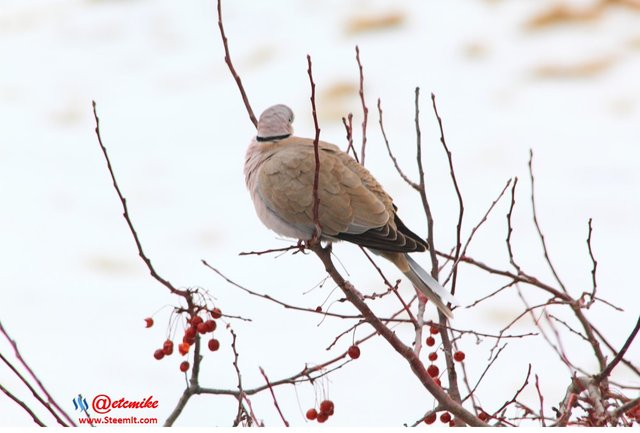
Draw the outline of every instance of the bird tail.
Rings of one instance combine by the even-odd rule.
[[[414,286],[436,305],[436,306],[447,318],[452,319],[453,315],[452,310],[445,304],[448,303],[458,305],[454,297],[436,280],[425,270],[407,254],[404,254],[409,265],[409,269],[404,273]]]

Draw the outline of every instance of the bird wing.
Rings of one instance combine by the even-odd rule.
[[[320,203],[318,215],[323,235],[331,238],[344,240],[367,247],[388,251],[425,251],[424,241],[405,227],[396,215],[392,200],[366,168],[359,164],[336,146],[320,141],[319,146],[320,167],[318,189]],[[296,137],[291,137],[277,142],[266,159],[259,168],[257,187],[259,195],[267,207],[285,222],[299,227],[304,225],[313,231],[313,189],[315,170],[315,160],[313,140]],[[405,229],[407,233],[399,232],[398,227]]]

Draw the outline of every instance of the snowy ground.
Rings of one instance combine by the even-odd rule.
[[[148,276],[128,232],[94,134],[90,100],[97,101],[103,137],[145,248],[160,273],[177,285],[207,287],[225,312],[252,318],[252,323],[230,322],[239,336],[240,361],[246,386],[262,384],[259,365],[274,379],[335,355],[349,346],[350,338],[328,354],[323,349],[350,324],[287,311],[237,291],[201,265],[203,258],[242,285],[312,308],[330,296],[331,284],[304,294],[324,278],[320,264],[311,256],[239,257],[238,252],[286,245],[260,225],[244,188],[242,170],[244,151],[253,129],[225,65],[212,2],[60,0],[48,2],[5,0],[0,11],[0,264],[0,319],[36,372],[65,409],[73,413],[72,399],[79,393],[89,396],[105,393],[136,399],[152,394],[161,406],[147,415],[165,419],[185,385],[175,358],[157,363],[151,355],[164,339],[169,308],[155,315],[157,326],[143,330],[143,318],[176,300]],[[354,46],[359,45],[365,70],[365,93],[370,110],[367,164],[396,200],[404,221],[422,234],[425,230],[419,201],[397,175],[388,160],[377,125],[376,99],[382,98],[387,133],[403,167],[414,175],[413,91],[422,88],[421,115],[429,181],[440,249],[447,250],[455,240],[456,204],[428,95],[435,92],[465,200],[467,234],[511,176],[520,177],[514,239],[516,255],[530,272],[551,281],[529,218],[527,154],[533,148],[539,216],[555,263],[574,294],[590,289],[591,265],[586,249],[587,219],[594,218],[593,247],[598,260],[599,295],[626,309],[622,314],[600,305],[589,312],[615,345],[620,346],[640,313],[636,276],[640,208],[640,11],[630,6],[607,6],[577,22],[535,27],[530,21],[559,2],[438,1],[271,1],[228,0],[224,6],[225,23],[235,61],[256,112],[281,101],[294,108],[298,135],[313,135],[305,54],[313,56],[323,140],[345,145],[341,116],[353,111],[357,144],[361,119]],[[337,405],[333,426],[392,426],[417,420],[433,404],[398,357],[380,341],[366,344],[359,362],[337,372],[324,386]],[[530,361],[551,407],[562,398],[569,374],[546,345],[515,340],[478,391],[484,405],[495,410],[516,391]],[[516,315],[522,305],[515,295],[474,310],[458,310],[456,327],[494,332]],[[469,254],[502,268],[509,267],[504,245],[506,200],[472,245]],[[195,426],[230,425],[235,408],[233,399],[223,397],[194,398],[177,424]],[[222,331],[223,351],[204,360],[202,384],[235,388],[228,334]],[[335,250],[361,291],[380,290],[382,285],[353,246],[339,245]],[[303,412],[315,403],[313,386],[279,388],[279,398],[292,424],[304,425]],[[458,296],[464,305],[500,286],[500,282],[466,271],[460,276]],[[0,394],[0,425],[31,425],[30,418],[5,396]],[[252,399],[259,417],[269,426],[281,424],[269,395]],[[594,358],[569,336],[565,342],[574,362],[595,372]],[[0,382],[29,402],[30,397],[6,368],[0,368]],[[367,32],[372,17],[386,17],[388,25]],[[468,367],[476,375],[485,362],[484,354]],[[629,359],[640,359],[638,342],[629,351]],[[617,379],[640,384],[621,369]],[[474,354],[474,341],[462,341],[470,357]],[[570,2],[583,9],[596,2]],[[524,395],[537,402],[532,387]],[[11,353],[3,340],[0,353]]]

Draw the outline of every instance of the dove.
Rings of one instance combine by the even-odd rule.
[[[452,312],[446,303],[457,305],[453,296],[411,257],[409,253],[426,251],[429,247],[426,241],[409,229],[399,217],[392,199],[369,171],[336,145],[319,141],[318,220],[321,227],[320,239],[328,242],[345,241],[364,247],[392,262],[427,299],[431,300],[445,316],[452,319]],[[312,239],[316,229],[313,216],[315,164],[314,139],[295,137],[293,129],[294,113],[288,106],[280,104],[266,109],[259,118],[256,135],[247,149],[244,167],[245,181],[258,217],[265,226],[281,236],[301,240]]]

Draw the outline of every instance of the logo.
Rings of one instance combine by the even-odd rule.
[[[80,394],[78,394],[78,395],[73,401],[74,406],[75,410],[86,411],[89,407],[86,399]]]

